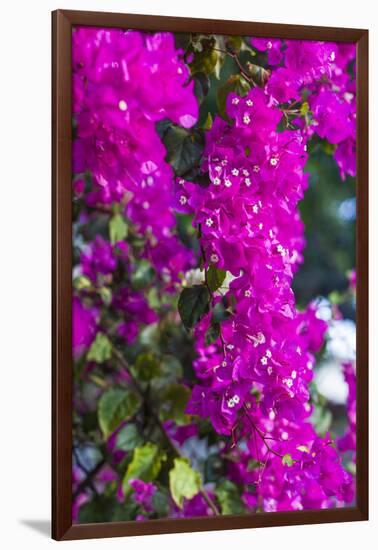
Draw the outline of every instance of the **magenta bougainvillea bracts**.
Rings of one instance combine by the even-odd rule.
[[[316,293],[304,308],[294,291],[295,279],[306,259],[305,225],[299,209],[310,183],[309,163],[319,150],[333,163],[341,187],[355,174],[355,111],[354,45],[271,39],[190,36],[186,42],[170,33],[145,33],[112,29],[78,28],[73,31],[73,128],[74,250],[73,353],[75,358],[73,516],[76,521],[144,520],[159,517],[179,517],[324,508],[351,505],[354,493],[353,463],[355,459],[355,377],[353,360],[342,364],[348,390],[344,432],[336,437],[329,426],[318,428],[315,415],[327,414],[325,400],[317,394],[314,373],[328,333],[328,323],[319,313]],[[221,86],[224,63],[237,59],[232,76]],[[219,87],[217,107],[206,101],[212,87]],[[352,282],[342,299],[351,300],[355,278]]]

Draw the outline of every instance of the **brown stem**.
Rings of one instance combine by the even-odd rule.
[[[237,54],[220,48],[213,47],[212,49],[219,52],[229,56],[230,57],[234,60],[238,67],[244,78],[254,86],[257,86],[257,84],[254,80],[246,71],[240,61]]]
[[[79,484],[77,488],[73,494],[72,499],[74,500],[88,487],[92,487],[94,490],[93,484],[93,480],[96,475],[105,464],[105,460],[103,458],[96,466],[93,470],[89,472],[84,480]]]
[[[285,455],[280,454],[269,445],[266,440],[267,439],[265,434],[259,429],[249,414],[246,404],[243,405],[243,406],[245,413],[245,414],[251,425],[258,434],[269,452],[282,459]]]

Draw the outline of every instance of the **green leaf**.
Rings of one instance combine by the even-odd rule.
[[[294,462],[290,454],[286,453],[282,458],[282,464],[287,466],[290,467],[294,464]]]
[[[212,264],[210,264],[209,268],[208,268],[206,276],[207,280],[207,283],[211,291],[214,292],[221,286],[226,277],[227,272],[225,270],[219,269]]]
[[[203,315],[209,311],[209,307],[210,295],[208,289],[203,285],[195,285],[192,287],[182,289],[178,303],[178,309],[182,322],[187,329],[193,328],[196,323],[203,317]]]
[[[152,281],[154,277],[155,272],[149,261],[144,259],[139,261],[136,269],[133,273],[131,279],[133,288],[138,290],[147,287]]]
[[[138,395],[129,389],[116,387],[108,390],[101,396],[98,405],[98,417],[100,427],[105,437],[107,437],[119,426],[121,422],[125,421],[132,417],[140,406],[140,399]]]
[[[189,131],[181,127],[172,125],[164,132],[163,141],[167,151],[167,155],[166,159],[172,166],[177,176],[183,176],[188,172],[197,166],[201,158],[204,145],[204,137],[202,132],[198,130]]]
[[[233,53],[237,53],[242,49],[243,45],[243,41],[242,37],[238,36],[229,36],[228,38],[227,36],[226,46],[229,51]]]
[[[222,301],[218,302],[213,309],[212,314],[212,323],[215,324],[220,323],[230,317],[232,313],[230,312],[228,308],[229,306]]]
[[[332,414],[330,410],[325,408],[321,404],[316,404],[310,419],[318,435],[323,436],[329,429],[331,425],[332,421]]]
[[[201,51],[197,51],[194,55],[194,58],[190,65],[191,74],[202,73],[209,75],[215,70],[218,63],[220,59],[220,52],[214,50],[211,41],[204,41],[202,47]]]
[[[162,421],[172,420],[179,425],[184,425],[188,423],[190,418],[185,412],[191,393],[189,389],[181,384],[173,384],[167,388],[167,389],[162,396],[162,402],[159,408],[159,414]]]
[[[166,460],[166,455],[159,450],[158,446],[152,443],[147,443],[143,446],[135,448],[132,459],[127,468],[122,485],[124,494],[126,495],[130,494],[131,490],[129,483],[130,479],[140,479],[146,482],[153,481],[158,475],[161,468],[162,462]]]
[[[156,514],[160,517],[167,517],[169,510],[169,496],[165,490],[158,489],[152,497],[152,506]]]
[[[79,524],[118,521],[129,521],[135,519],[138,509],[138,505],[133,500],[129,499],[129,501],[124,503],[119,503],[115,496],[101,494],[103,495],[95,495],[92,499],[81,506],[79,512],[78,520]]]
[[[116,448],[125,451],[129,451],[133,450],[142,443],[142,439],[139,434],[137,428],[135,424],[127,424],[117,433],[116,442]]]
[[[167,388],[168,385],[175,383],[182,378],[183,374],[183,370],[182,366],[180,362],[177,358],[170,355],[166,355],[161,358],[160,367],[160,376],[152,379],[151,382],[151,388],[155,391],[159,393]]]
[[[89,278],[83,275],[76,277],[73,282],[75,288],[79,290],[89,289],[92,287],[92,283]]]
[[[99,289],[99,293],[104,304],[108,306],[111,304],[112,300],[112,292],[110,288],[104,286]]]
[[[241,75],[232,75],[223,85],[218,88],[217,95],[217,102],[218,110],[221,116],[224,117],[226,116],[226,103],[229,92],[235,92],[237,95],[242,96],[246,95],[250,89],[250,85],[248,81]]]
[[[128,232],[128,227],[121,213],[117,213],[111,218],[109,222],[109,228],[110,240],[113,245],[118,241],[124,240],[127,236]]]
[[[216,341],[219,338],[220,334],[220,324],[218,323],[212,323],[208,329],[207,330],[205,336],[205,341],[206,345],[210,345]]]
[[[160,374],[159,362],[158,359],[151,354],[147,353],[141,353],[137,358],[135,364],[132,369],[133,374],[140,380],[147,382]]]
[[[245,513],[245,508],[240,496],[237,486],[232,482],[228,480],[223,480],[216,486],[215,493],[221,507],[221,511],[223,515],[236,514],[241,514]]]
[[[95,339],[91,345],[88,351],[87,356],[87,361],[94,361],[98,363],[102,363],[110,359],[112,355],[112,345],[110,341],[106,335],[100,332],[98,332]]]
[[[306,101],[304,102],[303,102],[300,108],[300,112],[301,116],[305,116],[309,111],[309,105],[307,101]]]
[[[207,130],[211,129],[213,122],[212,116],[210,112],[209,112],[206,119],[204,124],[203,127],[206,131]]]
[[[191,499],[200,491],[202,482],[200,474],[191,468],[188,459],[184,458],[174,458],[174,468],[169,473],[169,485],[172,497],[174,501],[179,508],[182,508],[184,498]]]
[[[197,98],[199,104],[202,104],[206,97],[209,91],[210,85],[210,81],[208,76],[203,73],[198,72],[193,76],[194,86],[194,92]]]

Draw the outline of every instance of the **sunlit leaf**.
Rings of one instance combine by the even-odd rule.
[[[174,461],[174,468],[169,473],[169,484],[172,497],[174,501],[179,508],[182,508],[184,498],[189,499],[193,498],[201,490],[201,477],[199,473],[192,469],[189,463],[189,460],[185,458],[176,458]]]

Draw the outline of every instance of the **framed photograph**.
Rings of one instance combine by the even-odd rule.
[[[52,16],[52,93],[53,357],[52,535],[56,540],[364,520],[368,519],[368,30],[362,30],[56,10]]]

